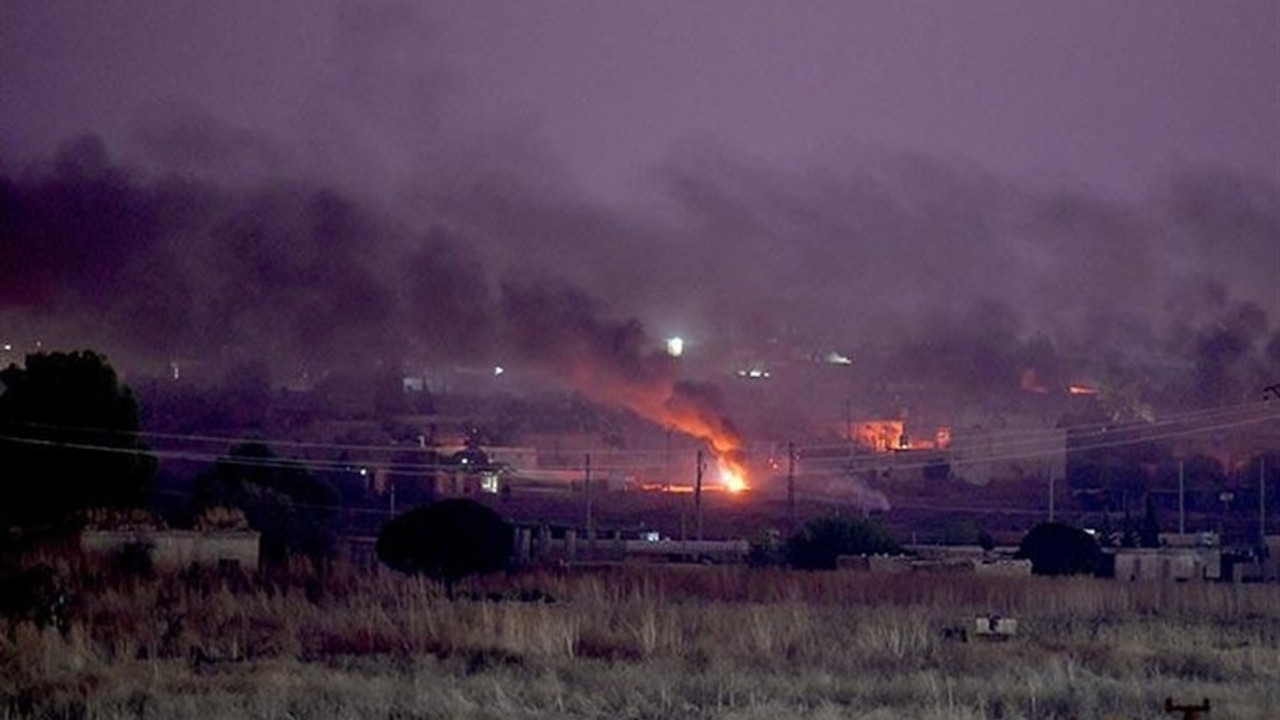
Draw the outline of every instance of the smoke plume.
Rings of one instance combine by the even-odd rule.
[[[390,210],[336,184],[294,177],[227,179],[216,172],[146,170],[115,163],[103,141],[89,135],[70,142],[52,159],[0,175],[0,311],[10,342],[102,347],[118,359],[161,366],[171,360],[227,364],[262,357],[279,373],[415,359],[438,363],[483,362],[512,353],[603,402],[621,403],[656,421],[680,413],[704,417],[704,437],[732,437],[716,398],[702,386],[682,384],[643,326],[672,320],[698,329],[711,353],[761,355],[776,345],[816,352],[836,348],[860,356],[862,372],[929,385],[963,400],[1017,387],[1030,369],[1039,383],[1057,386],[1082,378],[1142,383],[1151,399],[1174,405],[1232,403],[1280,376],[1275,240],[1280,227],[1280,194],[1273,182],[1221,172],[1189,171],[1148,203],[1126,205],[1075,193],[1046,197],[1014,189],[973,169],[913,158],[841,174],[825,171],[795,175],[736,163],[721,151],[671,167],[667,174],[673,205],[661,214],[622,211],[574,199],[564,188],[492,181],[418,189],[413,213]],[[220,134],[211,151],[233,141]]]

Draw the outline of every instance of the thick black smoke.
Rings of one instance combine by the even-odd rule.
[[[1173,179],[1166,193],[1144,202],[1107,201],[1083,193],[1035,194],[1009,186],[972,168],[916,158],[896,158],[859,167],[790,174],[737,162],[727,152],[696,154],[662,174],[670,205],[629,212],[585,202],[556,182],[540,186],[491,168],[467,181],[425,179],[403,197],[375,206],[345,185],[253,172],[232,181],[223,158],[187,156],[181,168],[159,173],[121,166],[96,137],[72,141],[51,161],[0,176],[0,314],[8,341],[94,347],[156,367],[172,360],[228,365],[262,357],[279,373],[413,361],[480,362],[513,356],[558,372],[586,357],[641,385],[668,376],[640,322],[694,327],[710,350],[731,357],[842,349],[864,360],[864,370],[977,402],[994,390],[1016,390],[1029,369],[1039,382],[1059,387],[1075,380],[1142,384],[1153,400],[1198,405],[1235,402],[1280,376],[1280,290],[1280,191],[1272,181],[1222,172],[1192,171]],[[225,132],[200,145],[200,125],[184,126],[187,145],[215,154],[244,144]],[[266,141],[248,144],[247,156],[269,158]],[[602,312],[592,298],[604,298],[613,312]]]
[[[557,281],[531,282],[526,280],[504,283],[500,304],[505,348],[539,369],[558,378],[598,403],[627,408],[656,424],[674,428],[711,443],[718,453],[739,451],[743,444],[740,434],[724,413],[724,401],[715,385],[680,378],[677,362],[659,348],[636,319],[611,320],[598,306],[596,301],[576,288]]]
[[[778,346],[806,355],[838,349],[867,361],[859,366],[900,382],[925,382],[960,401],[1016,389],[1029,369],[1053,391],[1074,382],[1143,387],[1149,401],[1182,406],[1238,402],[1280,371],[1264,349],[1280,318],[1280,189],[1273,180],[1217,170],[1189,169],[1146,199],[1107,199],[1082,190],[1046,193],[1013,186],[968,165],[916,157],[849,159],[848,165],[790,173],[738,160],[732,152],[689,152],[660,175],[671,204],[644,215],[591,206],[562,190],[484,185],[433,195],[438,211],[471,236],[496,264],[516,257],[518,266],[570,278],[583,289],[661,322],[674,318],[711,336],[724,356],[778,356]],[[1186,339],[1223,327],[1238,346],[1232,355]],[[1246,334],[1231,317],[1241,305],[1257,310]]]

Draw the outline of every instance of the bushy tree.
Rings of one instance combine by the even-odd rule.
[[[1080,574],[1092,574],[1098,566],[1101,558],[1101,552],[1097,541],[1083,530],[1062,523],[1046,522],[1032,528],[1023,539],[1015,558],[1031,560],[1033,574],[1053,576]]]
[[[262,533],[262,556],[270,563],[282,563],[291,555],[304,555],[319,560],[332,554],[337,508],[340,498],[335,488],[314,477],[301,466],[279,457],[266,445],[260,442],[249,442],[238,445],[208,473],[197,480],[195,510],[199,513],[218,507],[236,508],[243,512],[250,526]]]
[[[450,499],[413,509],[393,519],[385,525],[378,539],[376,549],[380,560],[394,569],[409,573],[420,573],[444,582],[451,593],[455,583],[466,576],[495,571],[504,568],[512,553],[512,529],[497,513],[481,504],[465,499]]]
[[[868,519],[838,515],[809,521],[802,530],[788,540],[785,552],[788,563],[795,567],[805,569],[835,569],[839,555],[884,554],[900,554],[902,550],[898,543],[877,523]]]
[[[1144,502],[1144,515],[1139,534],[1139,543],[1142,548],[1156,548],[1160,546],[1160,527],[1154,495],[1148,494]]]
[[[87,350],[72,353],[54,352],[27,355],[23,368],[13,364],[0,372],[0,466],[4,480],[0,484],[0,525],[62,524],[76,514],[93,507],[118,508],[145,504],[156,464],[139,438],[139,408],[131,390],[122,383],[103,355]]]
[[[1242,479],[1245,485],[1249,487],[1258,488],[1264,470],[1266,475],[1265,482],[1267,508],[1274,508],[1280,501],[1280,452],[1271,451],[1257,455],[1250,459],[1242,473]],[[1280,340],[1279,332],[1276,340]]]

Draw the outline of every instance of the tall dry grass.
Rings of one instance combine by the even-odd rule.
[[[545,572],[476,579],[453,601],[431,582],[385,572],[363,574],[339,567],[322,573],[302,565],[286,572],[246,577],[194,572],[137,579],[66,566],[73,596],[70,630],[39,629],[30,621],[9,622],[0,633],[0,717],[503,717],[766,718],[813,717],[1026,718],[1155,717],[1165,696],[1214,699],[1215,717],[1264,718],[1280,704],[1280,586],[1126,584],[1080,579],[895,576],[693,567],[623,567],[585,572]],[[1020,637],[1001,644],[945,641],[941,630],[990,612],[1020,618]]]

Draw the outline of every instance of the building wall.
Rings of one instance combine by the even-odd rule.
[[[1209,549],[1172,548],[1122,548],[1115,552],[1115,578],[1122,581],[1153,580],[1196,581],[1221,579],[1222,569],[1221,552]]]
[[[979,561],[974,563],[974,572],[979,575],[988,576],[1011,577],[1031,577],[1033,564],[1030,560],[1004,559],[998,559],[989,561]]]
[[[154,531],[141,530],[137,531],[86,531],[81,534],[80,549],[87,554],[107,556],[119,553],[132,546],[148,547],[153,564],[158,568],[177,569],[192,565],[217,566],[230,562],[246,570],[257,570],[259,561],[260,533],[253,531],[195,531],[173,530]]]

